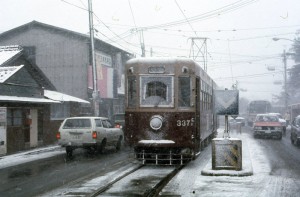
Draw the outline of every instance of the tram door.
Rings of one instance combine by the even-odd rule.
[[[7,134],[6,136],[7,132],[7,108],[5,107],[0,107],[0,155],[5,155],[7,152]]]
[[[195,137],[196,141],[195,146],[196,146],[195,148],[197,152],[199,152],[201,147],[200,144],[201,141],[200,136],[201,138],[200,132],[201,134],[200,127],[201,129],[200,124],[200,119],[201,121],[200,112],[200,80],[197,76],[196,81],[196,88],[195,86],[196,92],[195,91],[196,97],[196,121],[195,119],[196,123],[196,132]]]

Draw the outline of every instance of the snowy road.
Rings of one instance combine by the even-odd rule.
[[[281,140],[267,139],[254,139],[249,128],[244,127],[241,138],[243,141],[243,148],[248,148],[251,158],[253,169],[253,175],[244,177],[214,176],[202,176],[201,171],[207,162],[211,157],[211,149],[206,149],[196,161],[191,163],[185,168],[165,187],[161,193],[161,196],[173,195],[178,196],[184,196],[188,197],[193,196],[221,196],[225,197],[240,196],[259,196],[264,197],[268,196],[273,197],[299,196],[300,192],[300,148],[294,146],[290,143],[289,134]]]
[[[250,158],[253,170],[253,175],[240,177],[222,176],[207,176],[201,175],[201,171],[211,162],[211,146],[207,146],[197,159],[191,162],[180,171],[167,185],[160,193],[160,196],[229,196],[252,196],[263,197],[267,196],[274,197],[299,196],[300,190],[300,147],[296,147],[290,143],[289,132],[282,140],[268,139],[254,139],[249,128],[243,127],[242,135],[230,136],[241,138],[243,142],[244,158]],[[78,194],[83,193],[88,190],[92,191],[100,187],[129,170],[135,162],[129,161],[133,156],[125,150],[117,153],[111,152],[94,156],[80,153],[76,155],[74,159],[69,161],[65,160],[65,154],[55,148],[53,151],[49,150],[40,153],[40,158],[34,162],[30,152],[19,155],[4,157],[0,160],[0,178],[0,196],[69,196],[66,194]],[[130,196],[129,183],[120,182],[107,191],[105,195],[113,196],[115,194],[119,195],[123,193]],[[137,178],[142,177],[146,178],[150,176],[152,167],[145,172],[137,175]],[[25,163],[17,162],[15,158],[24,158],[24,154],[30,160]],[[153,170],[153,173],[162,174],[158,168]],[[13,158],[12,162],[7,162],[7,158]]]

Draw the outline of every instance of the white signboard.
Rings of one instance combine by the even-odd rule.
[[[7,139],[6,134],[7,134],[6,130],[7,122],[7,108],[4,107],[0,107],[0,155],[5,155],[7,152]]]

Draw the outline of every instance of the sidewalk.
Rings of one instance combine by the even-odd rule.
[[[24,151],[17,153],[9,155],[0,156],[0,169],[6,168],[9,167],[14,166],[25,163],[37,160],[55,156],[65,154],[65,150],[59,146],[57,145],[54,145],[50,146],[32,149],[28,151]]]
[[[213,170],[212,167],[212,159],[210,159],[210,160],[202,171],[201,173],[202,175],[211,176],[249,176],[253,175],[253,172],[252,163],[251,159],[247,142],[247,138],[243,136],[242,132],[240,133],[234,130],[230,132],[230,137],[233,139],[240,139],[242,142],[242,170],[238,171],[234,170]],[[223,138],[224,128],[220,128],[222,129],[218,129],[218,134],[217,138]]]

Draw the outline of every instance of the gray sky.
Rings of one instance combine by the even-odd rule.
[[[144,39],[146,50],[146,56],[150,56],[150,47],[153,51],[153,56],[182,56],[189,57],[191,45],[190,37],[204,37],[208,38],[207,44],[208,56],[207,62],[208,72],[219,85],[228,89],[233,83],[238,82],[239,88],[248,90],[240,93],[240,97],[245,97],[249,99],[265,99],[272,100],[272,94],[278,94],[283,86],[273,84],[275,80],[283,80],[283,65],[281,55],[284,50],[289,50],[293,42],[286,40],[272,41],[273,37],[293,39],[297,36],[297,30],[300,30],[300,0],[294,0],[175,0],[93,0],[94,24],[97,31],[96,36],[101,39],[115,46],[136,54],[138,57],[141,53],[139,33],[133,30],[143,28]],[[87,34],[89,30],[89,24],[87,8],[87,0],[0,0],[0,33],[27,23],[33,20]],[[267,71],[268,66],[274,66],[276,71]],[[288,67],[292,66],[295,62],[288,60]]]

